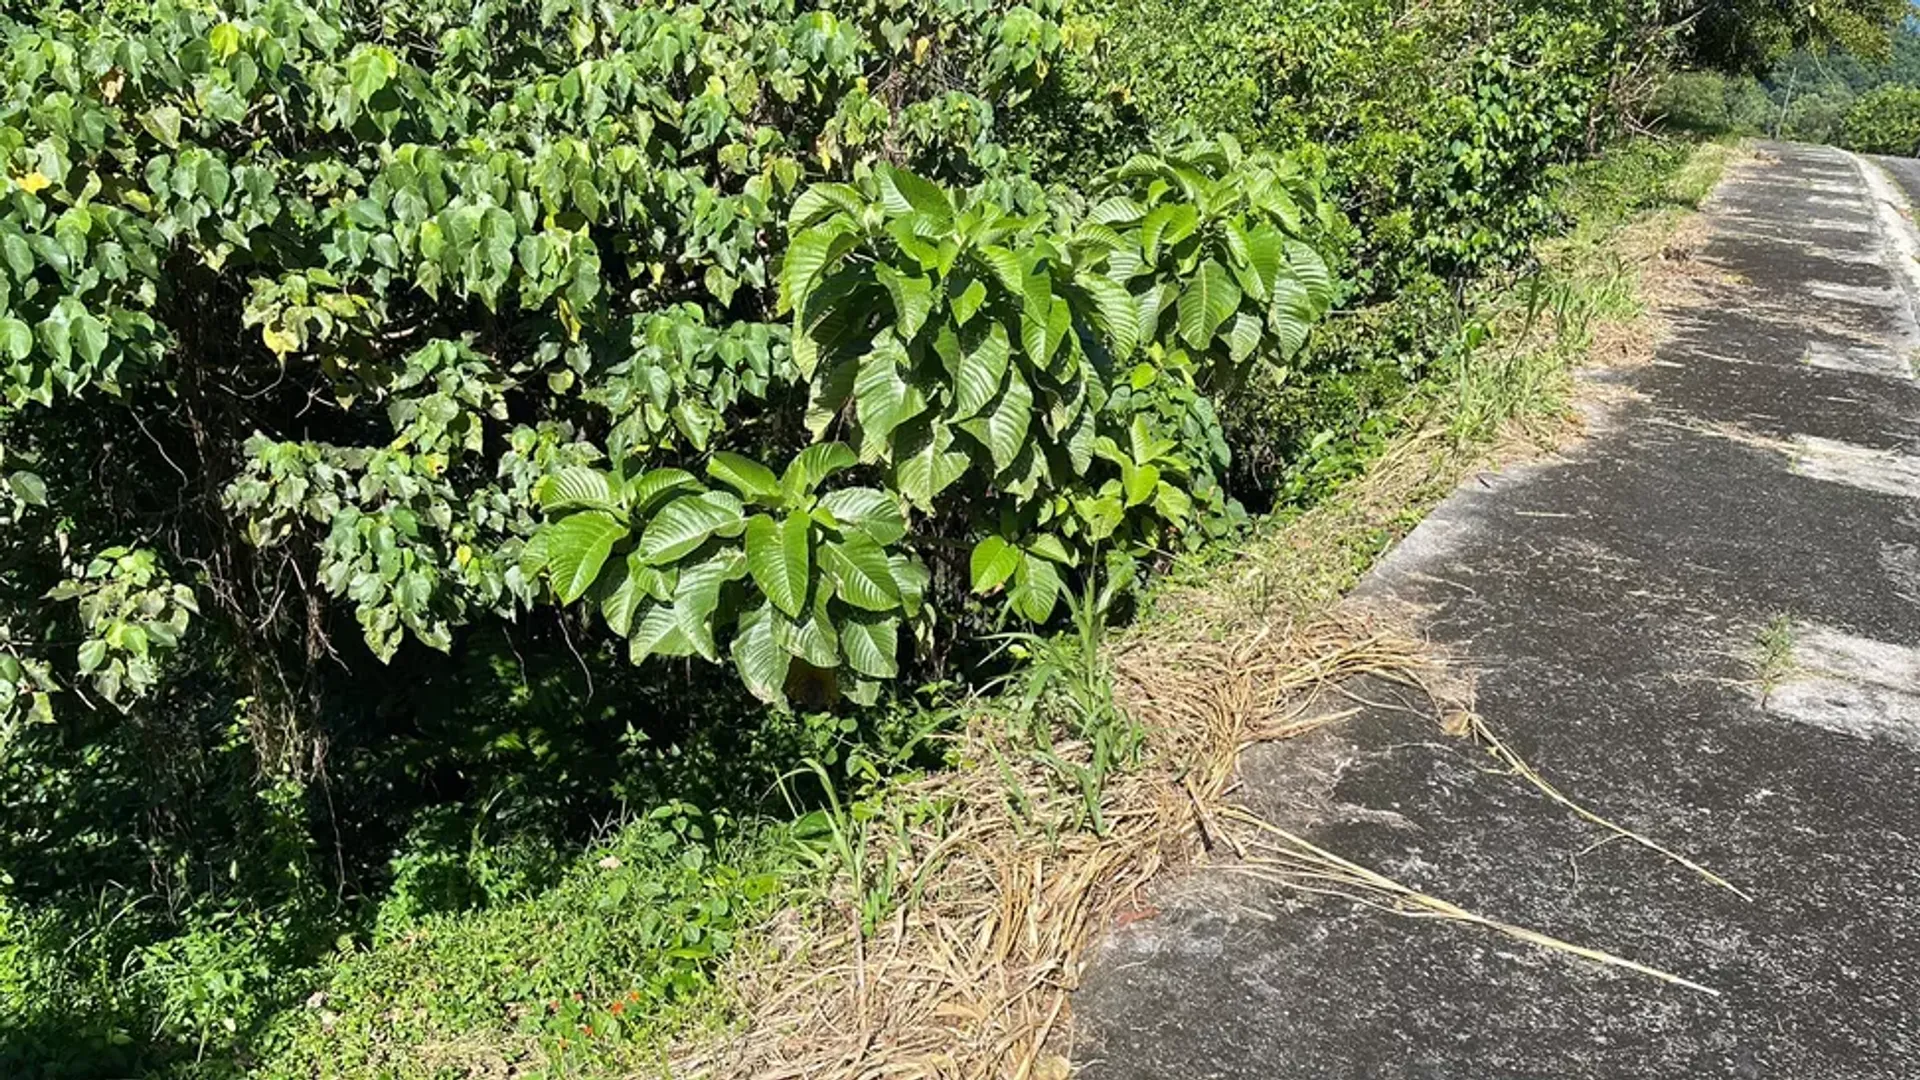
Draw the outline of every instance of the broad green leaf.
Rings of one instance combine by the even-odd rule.
[[[889,565],[901,595],[903,607],[909,616],[917,616],[921,609],[925,593],[932,577],[922,562],[905,555],[896,553],[889,556]]]
[[[1158,262],[1160,245],[1174,246],[1192,234],[1198,225],[1198,213],[1195,207],[1186,203],[1158,207],[1146,215],[1142,224],[1140,237],[1142,249],[1148,262]]]
[[[772,621],[775,641],[789,654],[816,668],[830,671],[838,666],[840,660],[838,635],[835,628],[820,611],[814,609],[801,618],[790,619],[776,612]]]
[[[746,533],[747,567],[756,585],[779,610],[796,618],[808,603],[812,572],[811,547],[811,521],[806,515],[793,513],[780,522],[767,515],[757,515],[748,522]]]
[[[54,237],[65,253],[70,264],[77,267],[85,262],[88,246],[88,236],[92,223],[92,217],[85,209],[71,208],[60,215],[54,222]]]
[[[1042,533],[1032,537],[1026,541],[1025,547],[1028,552],[1064,566],[1071,566],[1075,561],[1062,541],[1056,536],[1050,533]]]
[[[849,667],[860,674],[875,679],[891,679],[898,676],[898,619],[880,618],[862,615],[854,615],[842,621],[839,627],[839,643]]]
[[[642,534],[638,550],[649,564],[659,566],[670,564],[701,546],[711,535],[740,523],[741,515],[714,501],[693,495],[683,495],[668,503],[649,521]]]
[[[627,527],[611,515],[602,511],[588,511],[566,517],[545,526],[541,531],[545,538],[546,567],[561,603],[570,604],[586,593],[597,578],[615,543],[629,534]]]
[[[949,301],[955,324],[964,327],[973,319],[987,299],[988,289],[981,279],[963,275],[948,279]]]
[[[1132,507],[1146,502],[1153,496],[1160,481],[1161,472],[1156,466],[1148,464],[1123,468],[1123,486],[1127,506]]]
[[[1093,305],[1093,321],[1107,336],[1110,350],[1116,361],[1125,361],[1130,357],[1139,343],[1140,324],[1136,299],[1121,285],[1098,274],[1080,274],[1074,282],[1087,294]]]
[[[8,477],[8,484],[15,498],[26,504],[36,506],[46,506],[48,502],[48,490],[44,480],[37,474],[27,471],[16,471]]]
[[[1251,255],[1248,235],[1238,222],[1229,220],[1223,223],[1221,231],[1224,236],[1232,265],[1244,266],[1248,264]]]
[[[848,400],[855,395],[861,362],[856,358],[848,358],[826,369],[811,380],[805,423],[808,433],[815,439],[820,439],[839,417]]]
[[[81,312],[71,321],[71,333],[73,348],[89,366],[98,364],[108,343],[106,325],[90,313]]]
[[[1092,464],[1097,433],[1097,419],[1095,410],[1089,406],[1083,410],[1071,429],[1067,432],[1065,443],[1070,465],[1075,475],[1084,476]]]
[[[953,420],[964,420],[974,416],[994,400],[1005,380],[1011,354],[1011,346],[1004,326],[996,320],[963,334],[963,349],[954,387],[954,398],[949,418]]]
[[[896,317],[895,332],[902,341],[911,341],[925,324],[933,305],[933,283],[928,277],[906,274],[884,265],[875,268],[875,275],[887,290],[893,302]]]
[[[1154,506],[1161,516],[1175,523],[1185,522],[1192,512],[1192,499],[1186,492],[1168,483],[1162,481],[1157,488],[1154,500]]]
[[[745,505],[738,497],[727,491],[715,489],[701,493],[696,497],[718,508],[726,515],[727,522],[713,531],[715,536],[730,538],[739,536],[744,532],[746,509]]]
[[[966,453],[953,449],[954,437],[945,422],[934,417],[922,416],[904,425],[896,432],[893,471],[894,487],[914,506],[931,510],[935,498],[968,470],[970,459]]]
[[[1305,285],[1296,277],[1284,275],[1275,284],[1272,301],[1269,306],[1268,324],[1278,340],[1281,358],[1291,358],[1305,345],[1316,317],[1313,304]]]
[[[1247,235],[1248,264],[1261,285],[1261,290],[1255,294],[1257,300],[1263,303],[1270,301],[1272,287],[1280,274],[1285,258],[1285,237],[1276,229],[1269,225],[1255,230]]]
[[[365,103],[386,86],[397,73],[398,67],[397,58],[389,49],[375,46],[361,46],[349,57],[346,65],[349,83],[359,101]]]
[[[1287,241],[1286,248],[1288,261],[1293,274],[1305,287],[1311,306],[1312,318],[1316,319],[1323,315],[1333,301],[1333,285],[1331,275],[1323,259],[1313,248],[1299,241]]]
[[[1133,200],[1122,196],[1112,196],[1093,207],[1088,216],[1089,221],[1109,226],[1130,224],[1139,220],[1146,214],[1142,206]]]
[[[921,230],[930,224],[929,219],[918,215],[911,215],[890,221],[886,228],[887,234],[892,237],[902,254],[913,260],[923,270],[944,274],[946,268],[949,264],[947,258],[951,245],[932,242],[920,234]]]
[[[844,443],[836,441],[811,445],[802,450],[787,467],[779,483],[789,499],[796,499],[812,493],[823,482],[835,474],[858,464],[858,458]]]
[[[1257,351],[1265,332],[1265,321],[1258,316],[1245,312],[1240,312],[1235,316],[1227,335],[1230,360],[1236,364],[1243,363]]]
[[[142,124],[164,145],[171,149],[178,147],[182,126],[182,115],[178,109],[172,106],[164,105],[153,109],[141,118]]]
[[[856,415],[860,426],[862,458],[875,461],[884,453],[886,442],[899,425],[925,411],[928,404],[921,390],[904,376],[903,367],[908,358],[906,351],[889,335],[875,342],[875,348],[861,358],[854,389]]]
[[[960,426],[987,448],[996,474],[1009,468],[1026,443],[1033,417],[1033,396],[1030,387],[1017,370],[1011,370],[1002,392],[985,415],[965,422]]]
[[[1021,557],[1019,550],[998,535],[989,535],[976,544],[971,553],[970,560],[971,590],[977,594],[985,595],[997,589],[1013,576],[1018,568]]]
[[[1056,297],[1053,302],[1051,317],[1048,326],[1048,353],[1051,358],[1048,363],[1047,371],[1058,379],[1069,380],[1075,376],[1078,366],[1085,358],[1081,342],[1072,332],[1073,322],[1072,306],[1062,297]],[[1063,341],[1067,347],[1061,348]]]
[[[1173,286],[1169,283],[1161,283],[1150,286],[1135,298],[1139,309],[1139,327],[1138,340],[1150,343],[1160,338],[1160,323],[1168,301],[1173,296]]]
[[[609,627],[616,634],[625,638],[632,630],[634,617],[644,603],[657,594],[662,575],[657,569],[646,565],[637,552],[633,552],[616,565],[616,570],[608,572],[606,582],[608,589],[601,602],[601,612]],[[617,575],[618,581],[610,580]]]
[[[1015,577],[1015,586],[1008,596],[1015,611],[1024,618],[1036,624],[1048,622],[1056,608],[1062,581],[1054,564],[1046,559],[1030,555],[1022,556]]]
[[[544,529],[534,533],[522,547],[517,560],[517,570],[530,582],[547,569],[548,561],[547,533]]]
[[[954,214],[954,207],[948,195],[937,185],[904,169],[884,165],[875,171],[880,183],[883,204],[891,214],[901,214],[915,212],[923,214],[943,224],[951,223]]]
[[[1229,270],[1212,259],[1202,263],[1178,301],[1177,318],[1180,337],[1193,348],[1206,349],[1219,329],[1239,306],[1241,293]]]
[[[844,229],[831,223],[807,230],[794,237],[787,248],[781,267],[782,302],[786,309],[794,311],[796,318],[829,266],[853,248],[858,241]],[[796,338],[803,332],[803,328],[796,324],[795,332]]]
[[[68,299],[56,305],[39,325],[39,333],[43,347],[62,366],[70,364],[72,359],[72,337],[71,330],[72,308],[78,306]]]
[[[77,656],[78,670],[81,675],[90,675],[101,666],[105,659],[108,647],[106,641],[97,638],[87,640],[80,646]]]
[[[862,533],[854,532],[838,542],[831,542],[822,546],[822,566],[834,577],[839,598],[850,605],[870,611],[885,612],[898,609],[901,601],[897,584],[892,577],[886,552],[873,539]]]
[[[1018,295],[1022,294],[1027,274],[1019,255],[1004,247],[990,245],[983,248],[978,252],[980,259],[985,262],[1008,292]]]
[[[742,617],[730,647],[730,651],[743,682],[751,693],[762,701],[784,707],[786,701],[784,689],[790,662],[790,654],[775,641],[774,622],[781,616],[768,605],[763,605]]]
[[[16,279],[24,281],[33,273],[37,263],[30,246],[22,234],[11,227],[6,227],[0,234],[0,257],[4,259]]]
[[[736,548],[724,548],[707,559],[682,569],[672,605],[673,617],[680,633],[703,658],[716,662],[718,658],[713,622],[714,613],[718,609],[724,587],[728,582],[741,579],[747,572],[747,558]]]
[[[651,656],[676,657],[692,656],[699,651],[697,645],[687,636],[672,604],[655,604],[646,608],[633,632],[629,642],[629,661],[637,665]]]
[[[819,508],[827,511],[843,530],[854,529],[864,533],[883,547],[899,542],[906,534],[906,524],[897,499],[891,493],[871,488],[847,488],[828,493],[820,499]]]
[[[777,503],[781,495],[780,485],[773,472],[765,466],[742,455],[726,451],[719,451],[708,461],[707,470],[710,476],[733,488],[742,498],[762,503]]]
[[[787,229],[791,234],[837,212],[858,215],[867,204],[866,198],[854,187],[840,183],[817,183],[810,186],[797,197],[787,217]]]
[[[534,493],[542,511],[551,516],[582,509],[615,510],[615,501],[610,477],[598,470],[584,466],[571,466],[542,478],[536,485]]]
[[[1136,413],[1127,427],[1128,451],[1132,461],[1143,464],[1154,461],[1176,448],[1177,444],[1171,440],[1155,436],[1153,427],[1144,413]]]
[[[1086,538],[1095,542],[1102,541],[1111,536],[1124,520],[1125,507],[1120,498],[1109,496],[1076,501],[1076,511],[1087,526]]]
[[[1052,343],[1049,332],[1055,298],[1050,275],[1044,272],[1035,272],[1024,280],[1022,294],[1021,343],[1030,364],[1043,367],[1050,357]]]
[[[650,514],[670,496],[698,486],[698,482],[691,474],[677,468],[663,468],[651,470],[629,481],[626,499],[634,514],[643,516]]]

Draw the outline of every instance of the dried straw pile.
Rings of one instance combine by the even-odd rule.
[[[1250,742],[1287,737],[1305,728],[1328,689],[1359,673],[1413,669],[1423,662],[1414,642],[1327,621],[1298,631],[1279,624],[1221,642],[1168,632],[1166,623],[1117,647],[1113,661],[1124,703],[1145,727],[1150,747],[1144,766],[1109,780],[1102,803],[1109,834],[1047,826],[1071,819],[1081,800],[1007,738],[1004,722],[983,713],[962,737],[961,756],[971,766],[925,779],[916,795],[948,807],[937,819],[868,838],[874,848],[893,844],[901,883],[923,882],[925,893],[868,936],[855,933],[854,897],[846,897],[837,934],[799,927],[776,963],[750,962],[739,971],[747,1029],[677,1061],[675,1075],[823,1080],[931,1077],[948,1078],[1065,1077],[1067,1066],[1056,1045],[1087,944],[1131,905],[1141,888],[1165,867],[1191,862],[1209,844],[1223,842],[1221,819],[1238,752]],[[1086,756],[1086,747],[1061,745],[1061,754]]]

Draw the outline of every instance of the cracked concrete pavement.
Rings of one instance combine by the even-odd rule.
[[[1728,176],[1706,207],[1710,236],[1697,256],[1727,277],[1702,304],[1669,313],[1673,332],[1652,364],[1616,377],[1631,392],[1555,460],[1473,477],[1369,576],[1362,593],[1416,606],[1433,640],[1476,672],[1478,712],[1526,759],[1572,797],[1693,857],[1753,895],[1747,902],[1632,844],[1614,842],[1418,715],[1380,707],[1294,742],[1255,749],[1242,763],[1245,802],[1340,854],[1473,911],[1670,970],[1720,991],[1717,998],[1447,922],[1413,920],[1203,869],[1160,887],[1157,916],[1112,931],[1076,994],[1074,1059],[1086,1080],[1574,1080],[1578,1079],[1905,1080],[1920,1076],[1920,520],[1919,243],[1904,207],[1920,200],[1920,161],[1866,161],[1832,149],[1771,144]],[[1763,679],[1760,639],[1770,626],[1786,631],[1778,670]]]

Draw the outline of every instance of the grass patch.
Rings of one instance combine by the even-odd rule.
[[[1763,703],[1770,699],[1773,692],[1789,676],[1796,666],[1794,657],[1795,635],[1793,624],[1786,614],[1777,616],[1758,632],[1755,639],[1756,653],[1754,660],[1755,677],[1761,691]]]
[[[256,1073],[268,1077],[588,1075],[655,1067],[665,1037],[719,1021],[711,973],[716,962],[732,953],[739,937],[816,884],[819,862],[803,858],[815,836],[803,824],[733,823],[671,804],[618,831],[583,857],[562,883],[527,900],[477,911],[419,917],[373,947],[343,950],[302,1006],[283,1015],[263,1041],[275,1050]]]

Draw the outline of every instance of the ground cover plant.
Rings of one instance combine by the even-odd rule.
[[[717,974],[783,901],[859,864],[869,928],[897,909],[897,868],[847,843],[858,792],[946,765],[957,700],[1052,655],[1055,686],[1022,713],[1023,753],[1064,731],[1097,750],[1043,764],[1083,810],[1049,827],[1101,836],[1100,785],[1134,759],[1094,671],[1048,651],[1061,628],[1124,617],[1156,572],[1245,535],[1249,514],[1324,498],[1394,431],[1410,394],[1476,355],[1468,294],[1530,267],[1538,238],[1561,227],[1551,167],[1599,151],[1630,104],[1617,71],[1673,47],[1658,10],[1592,5],[1243,5],[1204,22],[1176,11],[1038,0],[705,0],[667,5],[94,1],[16,5],[0,13],[0,875],[0,1061],[11,1075],[433,1073],[630,1066],[715,1009]],[[620,1051],[582,1050],[588,1027]]]

